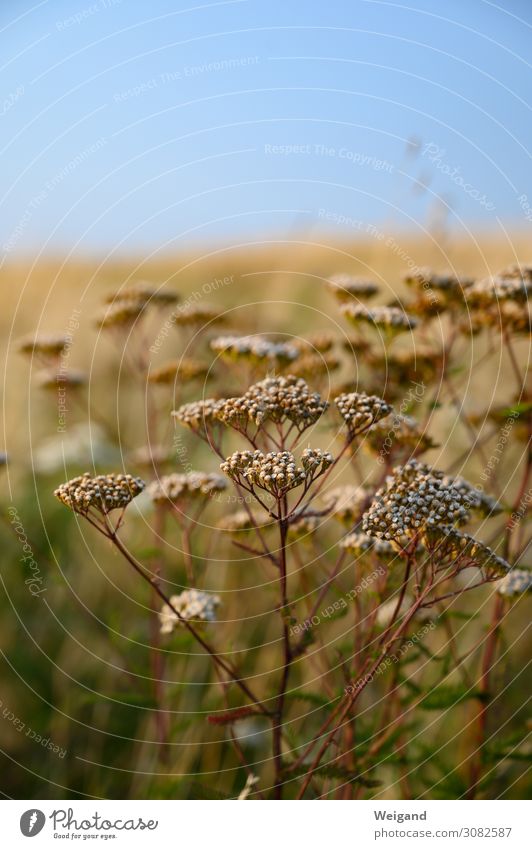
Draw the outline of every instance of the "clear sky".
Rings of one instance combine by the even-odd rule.
[[[211,240],[246,241],[313,229],[338,236],[390,221],[396,229],[417,231],[439,216],[446,216],[449,227],[532,227],[532,188],[530,150],[532,136],[530,46],[532,39],[532,2],[509,0],[498,5],[484,0],[405,0],[230,0],[224,3],[190,0],[42,0],[36,3],[0,0],[0,61],[2,65],[0,259],[27,252],[112,252],[172,250]]]

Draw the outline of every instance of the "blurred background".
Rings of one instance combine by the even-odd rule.
[[[349,272],[377,279],[386,302],[404,295],[401,281],[407,270],[424,265],[482,277],[512,263],[529,261],[532,220],[531,119],[529,51],[532,13],[529,3],[509,0],[502,7],[490,2],[362,0],[309,3],[250,0],[205,3],[123,0],[44,0],[36,3],[7,0],[0,7],[0,43],[2,47],[0,253],[3,446],[10,460],[3,474],[1,581],[0,793],[17,798],[195,796],[186,774],[217,772],[222,763],[203,752],[204,734],[188,718],[203,708],[201,687],[193,694],[174,680],[168,695],[181,698],[173,743],[187,747],[171,781],[161,772],[153,739],[149,677],[147,597],[140,600],[112,555],[52,499],[57,483],[87,468],[120,468],[144,440],[143,399],[134,385],[122,384],[123,341],[101,333],[93,321],[104,299],[127,282],[144,280],[176,290],[185,301],[194,291],[233,316],[237,330],[301,335],[316,330],[338,331],[339,320],[321,283],[332,273]],[[39,388],[39,363],[22,359],[16,345],[25,333],[72,333],[69,365],[90,374],[89,388],[79,398],[69,395],[66,432],[59,429],[56,399]],[[473,356],[465,360],[464,403],[472,414],[485,407],[487,390],[493,404],[504,401],[509,364],[472,369]],[[47,590],[45,605],[31,595],[21,579],[20,545],[6,512],[15,507]],[[434,417],[434,437],[456,456],[468,448],[465,435],[455,431],[456,411],[445,407]],[[522,719],[523,684],[512,668],[505,715]],[[512,656],[518,669],[527,658],[522,619],[514,624]],[[149,361],[154,368],[180,351],[177,336],[171,335]],[[231,784],[211,780],[209,794],[235,792]],[[157,401],[166,414],[177,400],[171,394]],[[527,339],[517,349],[524,368],[530,354]],[[189,446],[190,457],[205,468],[207,456]],[[185,401],[205,390],[184,386]],[[442,463],[443,450],[434,449],[428,459]],[[155,321],[147,339],[153,342],[161,328]],[[473,477],[481,471],[472,459],[466,469]],[[225,579],[227,592],[239,582],[235,575]],[[512,785],[508,796],[523,794],[522,784]],[[179,682],[187,679],[187,666],[179,666]],[[170,423],[160,439],[173,440]],[[213,379],[226,380],[221,368]]]

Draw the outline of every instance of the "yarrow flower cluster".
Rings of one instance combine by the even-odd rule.
[[[198,435],[205,436],[207,427],[217,423],[216,414],[220,405],[225,402],[213,399],[205,399],[199,401],[188,403],[181,406],[170,414],[180,423],[187,427]]]
[[[216,307],[209,304],[201,303],[185,303],[174,311],[172,315],[172,320],[176,326],[188,326],[224,324],[227,320],[225,315]]]
[[[112,474],[92,476],[87,472],[61,485],[54,491],[54,495],[65,505],[75,512],[84,515],[92,508],[102,513],[106,514],[115,509],[126,507],[145,487],[144,480],[127,474]]]
[[[146,490],[154,504],[164,504],[168,502],[176,503],[186,498],[206,498],[217,492],[221,492],[227,488],[227,482],[221,475],[214,473],[205,473],[197,471],[186,473],[174,473],[160,478],[150,483]]]
[[[432,553],[436,552],[440,561],[446,560],[457,565],[463,564],[472,565],[485,570],[488,577],[506,575],[511,568],[505,559],[496,554],[492,549],[469,534],[459,530],[451,525],[443,525],[439,527],[426,528],[423,534],[423,541],[427,551]]]
[[[350,434],[355,435],[359,433],[389,414],[392,410],[392,407],[382,399],[376,396],[369,396],[362,393],[344,393],[335,398],[334,402],[347,427]]]
[[[144,281],[136,281],[130,284],[105,298],[106,302],[113,304],[119,303],[130,303],[145,306],[158,306],[162,307],[174,304],[179,300],[178,293],[158,287]]]
[[[379,556],[388,557],[397,555],[397,551],[390,542],[372,537],[364,533],[354,532],[341,539],[340,547],[358,556],[369,552],[373,552]]]
[[[234,480],[239,481],[245,480],[251,487],[255,486],[268,492],[275,497],[280,498],[293,488],[313,480],[325,471],[333,463],[333,458],[328,452],[312,449],[305,449],[302,456],[302,468],[297,466],[293,454],[287,451],[264,453],[260,451],[237,451],[221,464],[222,471]]]
[[[345,317],[353,324],[367,324],[394,333],[413,330],[419,324],[414,317],[409,315],[399,308],[394,306],[381,306],[370,309],[362,305],[347,303],[342,306],[341,310]]]
[[[419,537],[427,527],[464,523],[468,517],[468,503],[460,491],[450,484],[443,482],[441,473],[433,472],[427,465],[412,460],[405,465],[397,468],[386,479],[385,485],[378,490],[370,507],[363,517],[363,532],[382,539],[397,540],[404,536],[411,537]]]
[[[296,345],[285,342],[274,342],[259,336],[224,336],[211,340],[210,344],[213,351],[222,355],[225,359],[232,360],[246,359],[258,363],[266,361],[283,364],[289,363],[296,359],[300,353]]]
[[[228,399],[220,403],[216,411],[216,417],[225,424],[244,430],[249,422],[253,422],[257,427],[263,426],[269,421],[281,425],[288,421],[295,425],[298,431],[301,432],[316,422],[328,407],[328,403],[322,400],[318,393],[310,391],[305,381],[292,375],[267,378],[251,386],[242,397]]]
[[[327,286],[334,296],[340,301],[349,301],[353,298],[372,298],[378,293],[379,289],[378,285],[373,281],[359,277],[355,277],[348,274],[338,274],[331,277],[327,282]]]
[[[484,517],[494,516],[500,513],[503,509],[500,503],[494,498],[487,493],[477,488],[461,477],[452,477],[444,474],[441,478],[442,484],[450,484],[461,493],[469,510],[477,512]]]
[[[20,340],[18,344],[18,351],[24,354],[34,354],[42,357],[46,359],[54,359],[59,357],[69,342],[68,336],[53,334],[42,334],[38,336],[26,337]]]
[[[497,591],[500,595],[507,597],[511,597],[532,591],[532,572],[527,570],[517,568],[513,568],[498,584]]]
[[[183,381],[189,381],[201,378],[205,378],[209,369],[208,365],[199,361],[187,358],[183,358],[180,360],[172,360],[152,370],[148,376],[148,382],[156,384],[173,384],[177,378]]]
[[[160,630],[162,634],[172,633],[176,626],[184,624],[180,620],[207,622],[216,621],[216,609],[221,604],[220,596],[194,589],[186,589],[181,594],[170,596],[171,606],[167,604],[163,605],[159,615],[161,626]]]

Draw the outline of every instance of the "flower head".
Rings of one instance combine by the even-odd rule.
[[[227,482],[221,475],[214,473],[205,473],[197,471],[185,473],[175,473],[159,478],[148,485],[147,492],[153,502],[157,504],[177,503],[186,499],[206,499],[214,493],[222,491],[227,488]]]
[[[162,384],[173,384],[178,378],[184,381],[191,381],[197,379],[203,379],[207,376],[209,369],[208,365],[199,361],[187,358],[183,358],[180,360],[173,360],[163,364],[150,372],[148,379],[149,383]]]
[[[384,557],[393,557],[397,556],[397,552],[393,545],[388,541],[374,538],[364,533],[354,532],[341,539],[340,547],[355,555],[359,556],[373,551],[376,555]]]
[[[213,351],[220,354],[223,358],[229,361],[245,360],[256,364],[265,363],[270,366],[277,365],[281,366],[286,365],[298,358],[300,352],[297,345],[284,342],[275,342],[260,336],[223,336],[212,340],[210,344]]]
[[[86,515],[91,508],[95,509],[105,515],[114,509],[125,508],[144,489],[145,483],[140,478],[125,474],[112,474],[92,476],[88,472],[61,485],[54,491],[54,495],[64,504],[76,513]]]
[[[67,336],[58,334],[42,334],[38,336],[29,336],[20,340],[18,344],[18,350],[24,354],[34,354],[42,357],[46,359],[55,359],[59,357],[69,343],[69,339]]]
[[[317,393],[311,391],[305,381],[292,375],[267,378],[251,386],[244,395],[238,398],[232,398],[220,403],[216,413],[217,418],[225,424],[244,430],[250,421],[258,427],[270,421],[281,425],[288,421],[294,424],[299,432],[314,424],[329,406]]]
[[[172,315],[173,322],[178,326],[201,326],[206,325],[213,326],[216,324],[223,324],[228,320],[223,312],[217,307],[203,303],[185,303],[174,311]]]
[[[389,414],[392,410],[392,407],[382,399],[376,396],[370,396],[360,393],[345,393],[338,396],[334,400],[339,412],[347,426],[348,430],[351,435],[356,435]]]
[[[532,572],[528,570],[518,568],[514,568],[497,584],[497,592],[506,597],[511,597],[532,591]]]
[[[207,432],[207,427],[217,423],[218,420],[216,415],[219,405],[225,402],[212,399],[205,399],[199,401],[188,403],[181,406],[170,414],[180,423],[187,427],[198,435],[205,436]]]
[[[363,531],[369,535],[388,540],[397,540],[403,537],[420,537],[426,528],[452,525],[465,522],[469,514],[469,505],[461,492],[450,484],[442,481],[442,474],[415,460],[411,460],[405,465],[394,469],[392,475],[388,476],[384,486],[378,490],[370,507],[363,517]]]
[[[351,301],[354,298],[364,298],[368,299],[373,297],[378,293],[379,289],[378,285],[373,281],[364,278],[352,276],[348,274],[338,274],[333,276],[327,281],[327,285],[332,294],[340,301],[345,302]]]
[[[216,620],[216,609],[221,603],[220,596],[194,589],[186,589],[181,594],[170,596],[171,606],[167,604],[163,605],[159,617],[161,624],[161,633],[166,634],[171,633],[177,625],[183,625],[182,620],[191,621],[208,622]]]
[[[342,306],[341,310],[344,316],[352,323],[356,325],[365,324],[390,332],[395,333],[413,330],[417,325],[417,320],[398,307],[394,306],[382,306],[369,309],[363,305],[348,303]]]
[[[246,451],[242,452],[236,452],[220,465],[223,472],[237,481],[242,478],[251,486],[255,486],[268,492],[276,497],[282,497],[290,490],[304,483],[307,477],[306,472],[301,468],[297,467],[293,455],[287,451],[264,454],[260,451]]]
[[[105,297],[107,303],[116,304],[117,302],[128,303],[144,304],[144,306],[158,306],[162,307],[174,304],[180,299],[176,292],[159,287],[144,281],[136,281]]]

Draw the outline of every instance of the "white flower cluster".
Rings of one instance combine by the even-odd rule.
[[[161,626],[160,631],[164,634],[171,633],[177,625],[182,624],[176,612],[177,610],[181,618],[187,621],[216,621],[216,608],[221,604],[220,596],[194,589],[186,589],[181,594],[171,596],[170,601],[172,605],[164,604],[159,615]]]
[[[532,590],[532,572],[524,569],[514,568],[498,583],[497,592],[503,596],[508,597],[519,595]]]

